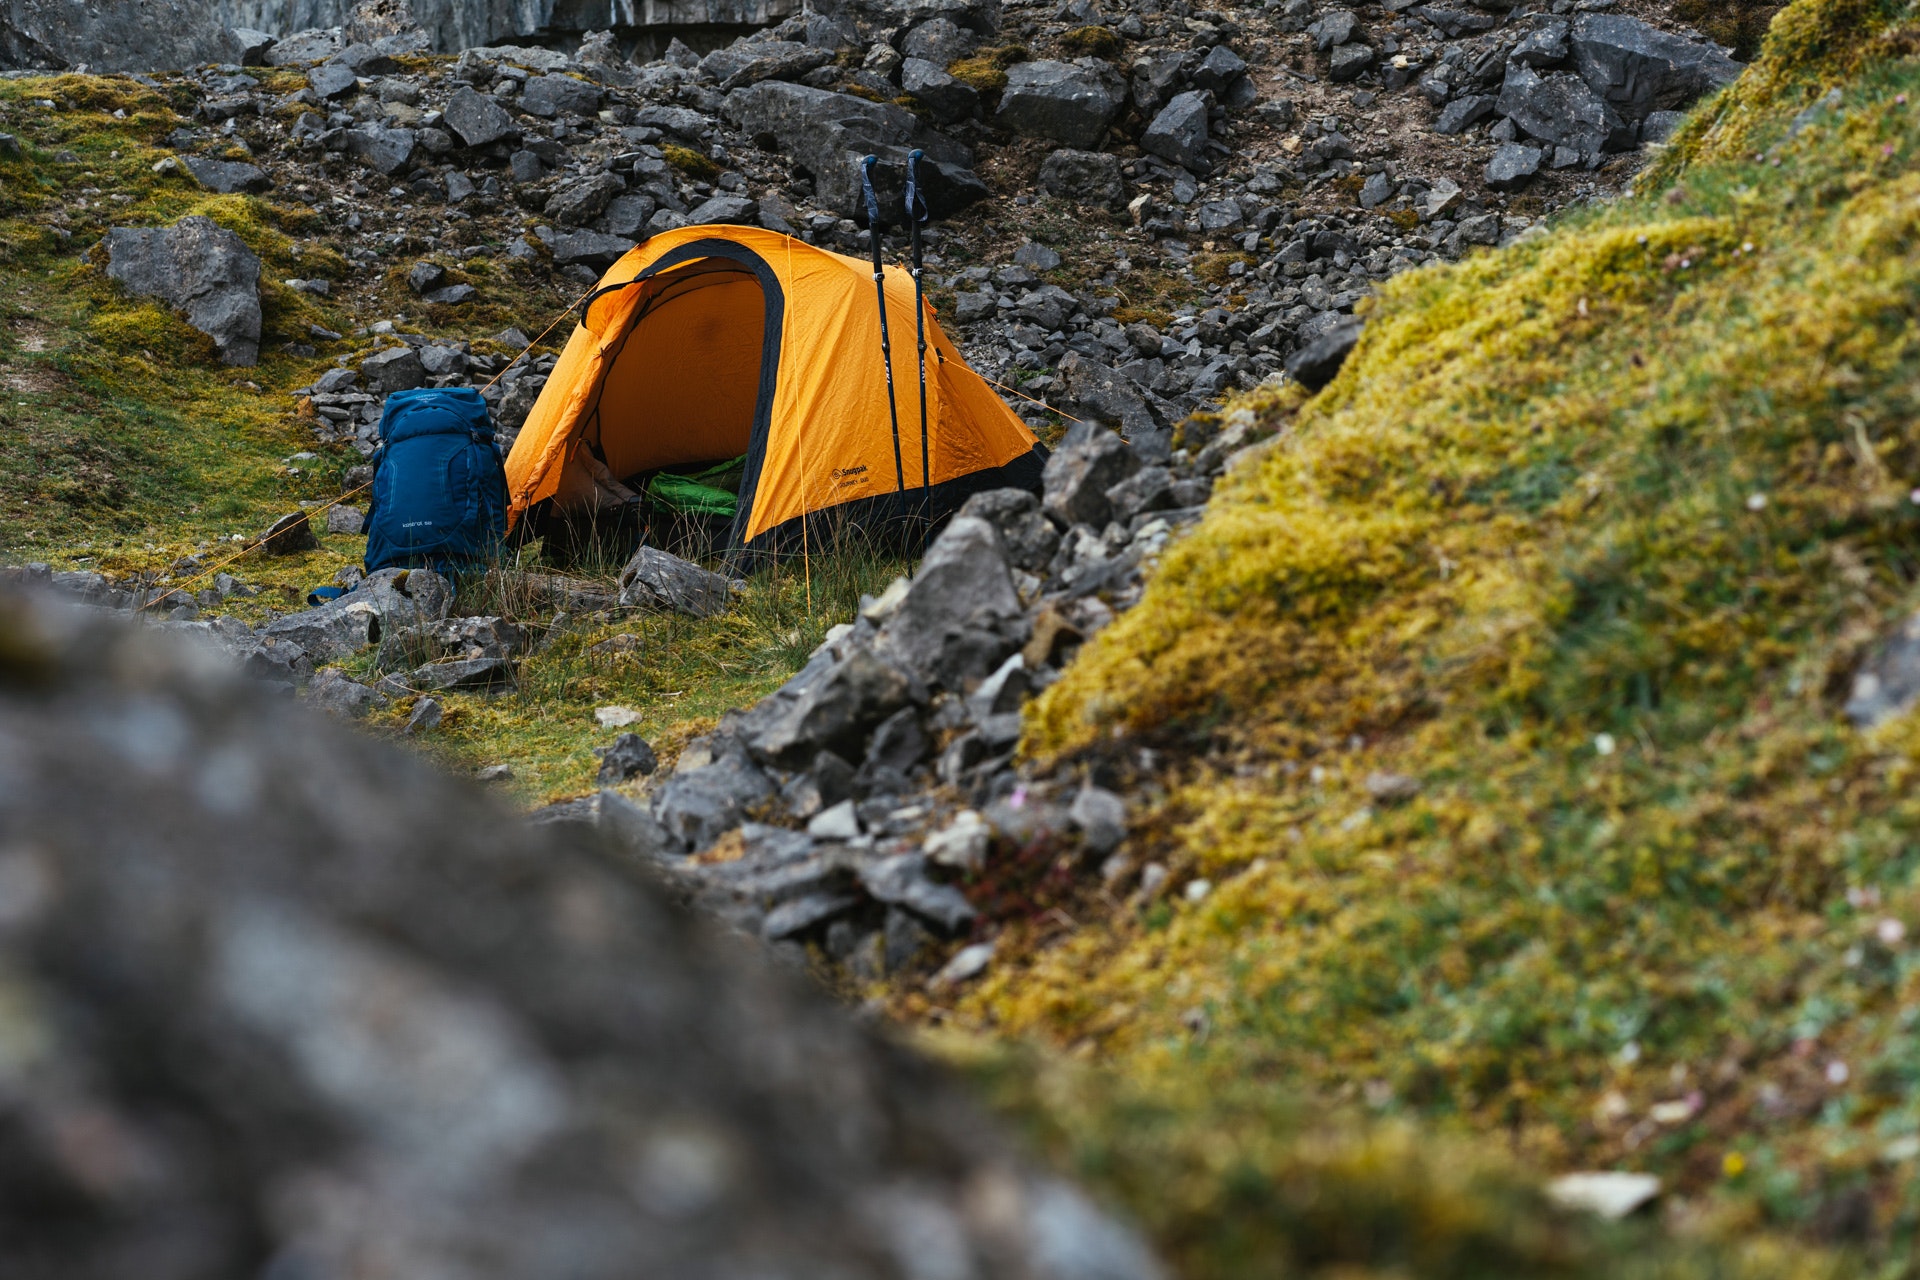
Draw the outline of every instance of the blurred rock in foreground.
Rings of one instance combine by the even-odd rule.
[[[241,682],[211,660],[87,611],[0,595],[0,1243],[9,1276],[69,1280],[277,1277],[412,1280],[417,1277],[1018,1277],[1113,1280],[1159,1274],[1134,1237],[1069,1188],[1021,1165],[936,1071],[858,1029],[816,994],[664,905],[653,886],[609,852],[531,830],[477,790]]]

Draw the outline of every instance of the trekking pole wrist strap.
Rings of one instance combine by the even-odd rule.
[[[861,163],[861,183],[869,218],[869,230],[876,237],[879,233],[880,219],[879,204],[872,179],[872,171],[877,162],[877,155],[867,155]]]

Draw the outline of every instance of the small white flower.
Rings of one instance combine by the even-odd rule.
[[[1596,753],[1602,757],[1611,756],[1616,750],[1616,741],[1612,734],[1602,732],[1594,736],[1593,745]]]
[[[1904,941],[1906,930],[1903,922],[1893,918],[1886,918],[1878,922],[1875,929],[1876,936],[1881,943],[1890,948],[1896,947]]]
[[[1618,1052],[1618,1058],[1623,1064],[1632,1065],[1638,1062],[1643,1054],[1637,1040],[1630,1040],[1623,1045]]]
[[[1828,1064],[1824,1075],[1829,1084],[1836,1086],[1845,1084],[1850,1079],[1850,1069],[1844,1061],[1834,1060]]]
[[[1746,500],[1746,505],[1748,510],[1757,512],[1764,509],[1769,503],[1766,494],[1757,492],[1750,495]]]

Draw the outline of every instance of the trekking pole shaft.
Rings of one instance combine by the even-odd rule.
[[[904,467],[900,442],[896,400],[891,360],[890,338],[880,236],[879,204],[872,182],[872,170],[878,158],[870,155],[862,163],[862,185],[869,216],[869,236],[879,315],[880,335],[888,398],[893,447],[896,466],[896,492],[904,491]]]
[[[924,556],[931,534],[930,450],[926,377],[926,338],[921,225],[928,214],[919,183],[918,166],[923,156],[923,151],[916,149],[909,152],[906,163],[905,213],[908,225],[912,271],[915,288],[915,312],[920,400],[920,438],[922,469],[922,551]]]

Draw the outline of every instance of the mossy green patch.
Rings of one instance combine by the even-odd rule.
[[[711,182],[717,179],[721,172],[720,166],[707,156],[691,148],[670,144],[662,148],[662,153],[667,162],[689,177],[698,181]]]
[[[1917,717],[1864,736],[1839,714],[1853,672],[1878,637],[1920,605],[1920,418],[1920,254],[1920,67],[1903,51],[1900,11],[1858,0],[1802,0],[1776,18],[1761,62],[1688,125],[1662,187],[1454,266],[1404,275],[1385,289],[1349,365],[1320,397],[1244,406],[1276,436],[1221,483],[1205,522],[1167,552],[1140,605],[1106,630],[1028,713],[1029,752],[1157,781],[1167,798],[1147,811],[1133,856],[1171,867],[1170,890],[1043,948],[1010,930],[996,972],[959,1010],[975,1024],[1072,1046],[1188,1094],[1256,1077],[1327,1100],[1495,1134],[1532,1169],[1627,1167],[1658,1172],[1694,1221],[1733,1234],[1772,1230],[1859,1244],[1858,1265],[1901,1275],[1920,1228],[1920,1079],[1911,1045],[1920,1014],[1920,806],[1913,798]],[[1836,83],[1840,102],[1800,114]]]

